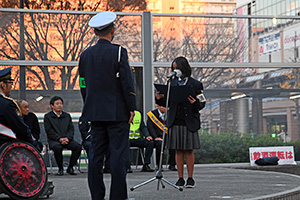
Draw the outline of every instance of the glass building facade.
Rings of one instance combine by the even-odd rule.
[[[248,13],[242,13],[249,15],[257,15],[261,16],[268,15],[274,15],[274,17],[279,16],[300,16],[300,0],[253,0],[244,5],[237,8],[236,10],[243,9]],[[261,34],[283,28],[290,25],[296,23],[300,23],[291,19],[269,20],[271,19],[252,19],[251,23],[254,36],[255,34]]]

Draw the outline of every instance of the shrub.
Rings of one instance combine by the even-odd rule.
[[[261,134],[253,136],[250,134],[243,134],[243,136],[240,134],[229,133],[219,134],[209,134],[205,132],[200,135],[201,149],[195,151],[195,163],[225,163],[246,162],[250,162],[249,157],[249,147],[289,146],[294,146],[295,155],[296,159],[300,157],[300,141],[296,141],[287,143],[283,143],[283,141],[276,138],[271,137],[271,134]]]

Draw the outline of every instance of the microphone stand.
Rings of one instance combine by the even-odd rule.
[[[183,191],[183,188],[180,187],[163,178],[162,169],[161,170],[162,165],[163,155],[165,140],[165,136],[167,131],[166,128],[167,121],[168,115],[168,107],[170,88],[170,81],[172,77],[173,76],[171,76],[167,82],[167,89],[166,108],[166,113],[164,123],[164,128],[162,142],[161,146],[160,159],[158,171],[156,172],[156,176],[150,179],[130,188],[131,191],[134,191],[133,190],[143,186],[157,179],[158,181],[157,190],[159,190],[159,186],[161,183],[163,189],[165,187],[163,183],[164,182],[172,186],[180,191]]]

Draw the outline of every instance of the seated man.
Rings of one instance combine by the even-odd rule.
[[[33,142],[33,144],[37,149],[40,153],[42,151],[43,145],[42,143],[38,141],[40,138],[40,129],[38,119],[36,115],[34,113],[30,112],[29,111],[29,105],[27,101],[25,100],[20,100],[18,103],[18,104],[20,108],[23,119],[25,124],[30,128],[32,136]]]
[[[21,116],[21,112],[18,105],[13,99],[9,98],[11,91],[14,78],[13,80],[11,77],[11,68],[7,68],[0,71],[0,147],[3,143],[19,139],[28,142],[32,144],[33,142],[31,135],[31,132],[28,126],[24,122]]]
[[[79,121],[78,125],[79,129],[79,130],[81,134],[82,140],[82,145],[86,151],[89,156],[89,152],[91,145],[91,137],[90,133],[91,129],[91,123],[89,122],[82,121],[80,116]],[[109,159],[110,155],[108,151],[107,154],[105,156],[105,160],[104,173],[110,173],[110,161]]]
[[[157,167],[159,167],[160,158],[161,154],[161,149],[163,134],[165,123],[164,123],[166,111],[165,102],[160,102],[161,106],[157,104],[157,109],[150,111],[147,113],[148,117],[147,122],[147,126],[148,130],[154,141],[154,146],[156,149],[156,159]],[[169,150],[169,169],[172,171],[177,171],[176,166],[175,168],[176,163],[175,158],[175,150],[171,149],[173,150]]]
[[[154,170],[149,167],[150,161],[153,151],[153,146],[154,144],[152,138],[149,134],[148,130],[143,121],[141,113],[139,111],[135,111],[135,115],[133,121],[130,125],[130,130],[129,137],[130,147],[135,147],[146,148],[144,160],[144,164],[142,168],[143,173],[144,172],[153,172]],[[132,172],[130,166],[128,172]]]
[[[50,106],[52,110],[44,116],[44,125],[45,131],[47,135],[49,146],[54,152],[55,159],[59,169],[58,171],[58,175],[64,175],[63,168],[63,157],[62,152],[64,148],[72,151],[67,172],[71,175],[77,175],[74,171],[73,167],[76,163],[81,153],[81,145],[74,140],[74,128],[70,114],[63,111],[63,99],[57,96],[53,96],[50,101]]]

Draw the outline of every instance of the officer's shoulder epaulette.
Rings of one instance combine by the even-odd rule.
[[[13,99],[9,97],[5,96],[4,97],[3,95],[4,99],[6,99],[14,103],[17,108],[19,112],[20,114],[21,112],[21,111],[16,101]]]
[[[6,96],[2,96],[3,98],[14,102],[14,99],[11,98]]]

